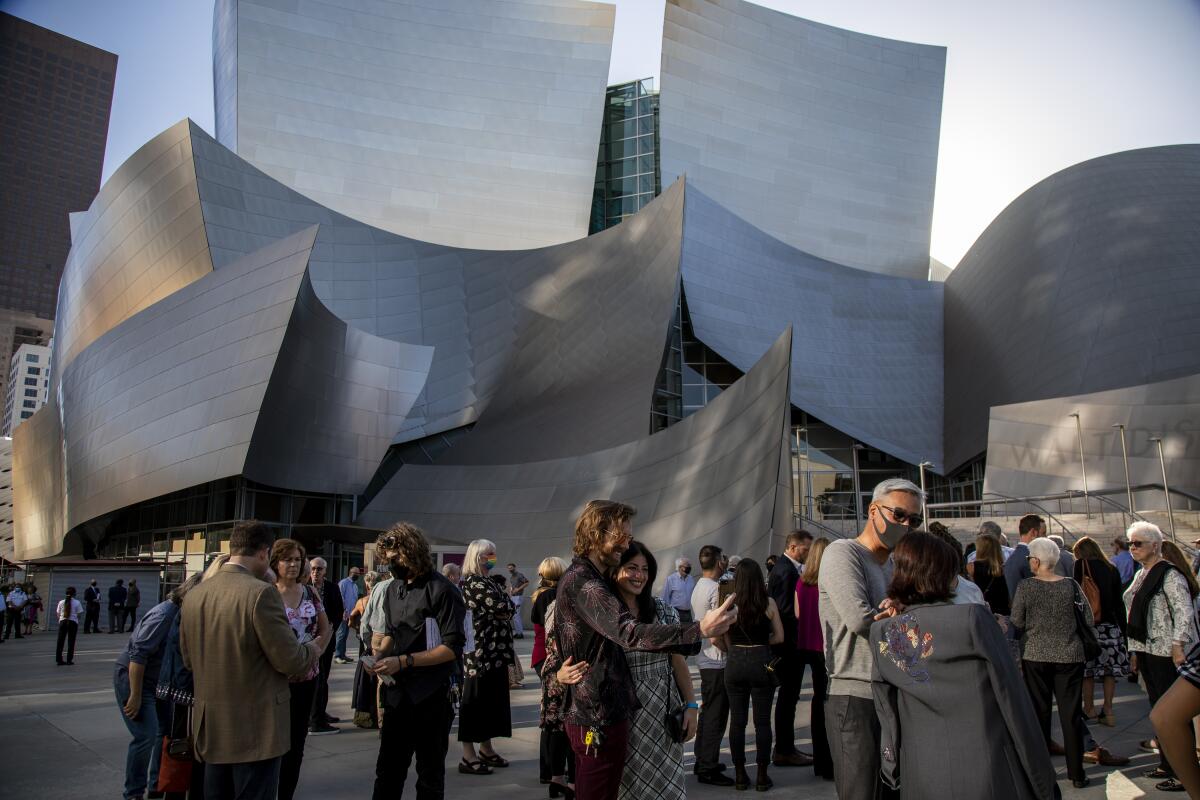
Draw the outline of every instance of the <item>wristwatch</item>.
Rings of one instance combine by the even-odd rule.
[[[412,654],[406,654],[405,659],[405,665],[407,669],[413,668],[414,664],[414,658]]]

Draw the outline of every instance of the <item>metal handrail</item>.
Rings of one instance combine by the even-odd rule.
[[[848,538],[844,532],[838,531],[823,523],[815,519],[798,514],[793,514],[793,521],[797,529],[806,525],[814,526],[831,535],[837,538]]]
[[[1014,503],[1018,503],[1030,506],[1042,512],[1052,521],[1058,524],[1062,531],[1065,539],[1073,541],[1079,538],[1062,521],[1037,501],[1043,498],[1016,498],[993,492],[987,492],[984,496],[991,495],[999,499],[986,499],[926,504],[927,515],[931,516],[928,511],[933,510],[977,506],[982,511],[983,506],[1002,505],[1005,509],[1005,516],[1007,516],[1007,505]]]

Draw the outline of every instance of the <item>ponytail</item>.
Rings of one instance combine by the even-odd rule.
[[[59,620],[60,623],[71,619],[72,606],[76,593],[75,587],[71,586],[66,589],[65,597],[63,603],[63,613]]]

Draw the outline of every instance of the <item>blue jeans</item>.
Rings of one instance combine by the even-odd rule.
[[[153,791],[157,786],[161,755],[161,740],[159,733],[154,686],[143,686],[141,705],[138,715],[132,720],[125,715],[123,708],[130,694],[128,674],[124,667],[117,667],[114,677],[114,689],[121,718],[133,737],[127,750],[124,798],[143,798],[148,786]]]
[[[346,621],[342,621],[337,628],[335,640],[335,653],[337,658],[343,659],[347,659],[346,651],[348,636],[350,630]]]

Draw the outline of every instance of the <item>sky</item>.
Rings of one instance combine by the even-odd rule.
[[[759,0],[760,5],[858,32],[948,47],[938,170],[930,255],[953,267],[983,230],[1012,200],[1040,180],[1072,164],[1109,153],[1159,144],[1200,143],[1200,0],[1010,0],[1002,3],[986,0]],[[143,143],[186,116],[213,133],[211,46],[213,0],[0,0],[2,10],[118,54],[119,61],[104,173],[105,179]],[[664,0],[614,0],[617,10],[610,83],[659,75]]]

